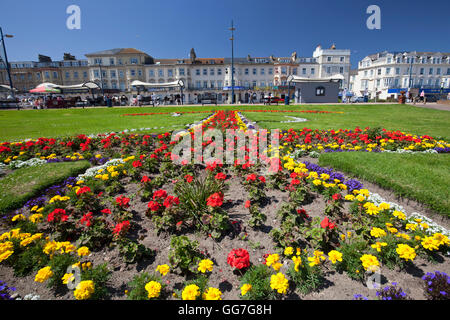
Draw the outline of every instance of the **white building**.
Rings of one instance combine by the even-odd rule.
[[[411,88],[423,90],[427,93],[439,93],[441,88],[448,89],[450,85],[450,53],[430,52],[385,52],[369,55],[359,62],[357,73],[351,85],[355,94],[361,96],[366,92],[370,98],[387,99],[389,98],[396,99],[402,90],[406,92]]]

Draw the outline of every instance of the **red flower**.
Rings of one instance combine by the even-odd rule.
[[[257,174],[252,174],[248,175],[246,180],[249,181],[255,181],[257,176],[255,175]]]
[[[325,229],[328,228],[331,230],[335,227],[335,224],[329,221],[328,217],[325,217],[322,221],[320,225],[321,225],[321,227]]]
[[[227,259],[227,263],[232,267],[240,270],[241,269],[246,268],[250,266],[249,255],[248,251],[244,249],[240,248],[241,249],[233,249],[228,255]]]
[[[122,195],[118,197],[116,197],[116,205],[123,208],[128,208],[129,206],[130,199]]]
[[[216,174],[215,179],[220,180],[225,180],[227,176],[227,175],[221,172],[220,172]]]
[[[179,203],[179,199],[180,198],[169,195],[164,201],[163,205],[168,209],[174,205],[178,205]]]
[[[251,205],[251,201],[249,200],[248,199],[245,203],[245,208],[249,208]]]
[[[160,207],[160,204],[159,203],[154,201],[150,201],[148,204],[148,208],[152,211],[158,211]]]
[[[91,220],[93,216],[93,214],[94,213],[90,212],[84,215],[83,216],[80,220],[81,225],[82,224],[85,224],[87,228],[88,227],[91,225]]]
[[[130,222],[128,221],[124,221],[122,222],[117,224],[114,229],[113,232],[117,236],[125,234],[128,230],[130,226]]]
[[[151,179],[147,176],[143,176],[141,180],[142,183],[146,183],[151,182]]]
[[[219,193],[213,193],[207,200],[207,205],[213,207],[218,207],[222,206],[223,202],[223,194]]]
[[[187,175],[184,176],[184,177],[188,183],[191,183],[193,180],[193,176],[187,174]]]
[[[49,222],[56,222],[61,221],[59,222],[64,222],[68,220],[68,215],[67,215],[65,210],[63,209],[56,209],[48,215],[47,220]]]
[[[111,210],[107,208],[102,210],[101,209],[101,213],[106,214],[111,214]]]
[[[91,192],[91,190],[88,186],[84,186],[86,187],[83,187],[77,190],[76,194],[79,196],[79,195],[89,192]]]
[[[342,197],[340,193],[337,193],[333,195],[332,198],[336,201],[340,200]]]
[[[165,190],[161,189],[156,191],[155,191],[153,195],[153,200],[156,200],[156,198],[160,198],[163,199],[167,197],[167,192]]]
[[[300,180],[296,179],[292,179],[291,184],[294,185],[298,185],[302,182]]]
[[[263,183],[267,182],[266,181],[266,180],[264,176],[260,176],[258,179]]]
[[[138,160],[136,162],[135,160],[132,164],[134,168],[137,168],[142,167],[142,162]]]

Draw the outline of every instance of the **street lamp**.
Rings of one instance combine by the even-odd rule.
[[[15,98],[14,94],[14,90],[12,80],[9,63],[8,60],[7,56],[5,43],[4,41],[4,37],[9,38],[13,38],[13,35],[6,34],[4,35],[1,26],[0,28],[0,32],[1,40],[3,48],[5,60],[4,62],[5,62],[6,67],[10,85],[11,95],[13,99]]]
[[[235,102],[234,91],[234,32],[235,28],[233,26],[233,19],[231,23],[231,28],[228,29],[230,30],[232,35],[230,39],[231,41],[232,54],[231,67],[231,78],[232,96],[232,104],[236,103]]]

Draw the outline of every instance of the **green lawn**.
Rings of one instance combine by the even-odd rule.
[[[161,115],[139,116],[121,116],[124,114],[131,113],[174,112],[181,109],[169,108],[152,108],[148,107],[136,108],[116,107],[114,108],[102,108],[68,109],[58,110],[54,109],[36,110],[6,110],[0,111],[0,141],[16,141],[28,138],[67,136],[81,134],[93,134],[130,129],[151,128],[150,132],[164,132],[184,128],[185,124],[189,124],[202,119],[208,115],[200,113],[194,114],[184,114],[178,117],[174,117],[169,114]]]
[[[31,198],[38,195],[42,191],[48,187],[61,182],[65,179],[71,176],[75,176],[85,171],[90,166],[89,161],[83,161],[71,162],[51,163],[30,167],[22,168],[15,170],[0,180],[0,190],[3,190],[0,194],[0,213],[4,213],[10,210],[18,208]]]
[[[325,153],[320,155],[319,161],[319,165],[332,167],[337,170],[351,174],[359,178],[376,184],[384,188],[392,190],[397,195],[415,200],[426,205],[433,210],[449,217],[450,215],[450,154],[399,154],[377,153],[349,152],[347,153]]]
[[[352,129],[357,126],[364,127],[368,126],[373,127],[378,126],[393,130],[400,130],[420,135],[427,134],[436,137],[443,137],[450,141],[450,112],[416,107],[405,105],[338,105],[266,106],[242,105],[179,107],[128,107],[44,110],[0,110],[0,141],[14,141],[27,138],[67,136],[83,133],[85,134],[102,133],[127,129],[152,128],[151,132],[161,132],[182,128],[187,124],[200,120],[207,115],[203,113],[185,114],[179,117],[173,117],[169,114],[165,115],[137,116],[121,116],[128,113],[171,112],[179,111],[234,110],[242,110],[244,115],[251,120],[257,121],[261,127],[272,129],[283,129],[308,127],[314,129]],[[267,113],[245,112],[245,110],[312,110],[341,111],[345,114],[274,113]],[[298,123],[280,123],[280,121],[292,120],[286,116],[294,116],[308,119],[308,122]],[[152,129],[155,127],[165,127],[161,129]]]
[[[277,114],[269,113],[243,112],[243,115],[250,120],[256,121],[259,126],[269,129],[290,129],[288,128],[300,129],[307,127],[313,129],[353,129],[357,126],[362,128],[369,127],[382,127],[391,130],[399,130],[410,133],[420,135],[429,135],[435,137],[442,137],[450,141],[450,112],[431,109],[427,109],[406,105],[347,105],[325,106],[303,106],[299,107],[291,106],[287,107],[283,106],[278,108],[293,110],[308,110],[341,111],[345,114],[321,114],[299,113],[279,113]],[[308,122],[290,123],[279,123],[283,121],[293,120],[289,116],[308,119]]]

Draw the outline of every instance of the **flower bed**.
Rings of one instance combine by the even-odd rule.
[[[417,213],[409,214],[401,207],[372,193],[359,181],[347,178],[339,172],[318,166],[301,157],[297,150],[323,150],[327,145],[371,151],[392,148],[417,150],[448,147],[448,143],[425,136],[418,137],[398,132],[357,128],[353,130],[290,130],[280,133],[279,163],[281,170],[267,171],[264,165],[272,160],[264,152],[257,155],[264,161],[255,163],[248,161],[227,164],[217,161],[202,164],[191,161],[176,165],[172,151],[176,145],[169,132],[157,135],[112,134],[89,137],[84,135],[60,139],[42,139],[0,144],[0,158],[1,162],[24,161],[37,157],[52,159],[78,158],[91,159],[92,167],[83,174],[47,189],[41,196],[27,202],[22,209],[6,213],[0,235],[0,270],[7,283],[15,286],[22,298],[32,291],[44,298],[55,298],[56,291],[66,299],[100,299],[108,297],[116,299],[266,299],[313,298],[315,294],[325,294],[322,298],[334,297],[352,299],[355,294],[370,294],[365,281],[380,271],[390,282],[399,280],[417,290],[409,294],[415,299],[439,298],[449,288],[439,282],[439,292],[421,289],[427,279],[408,274],[408,270],[425,266],[425,270],[448,266],[449,231]],[[208,129],[252,131],[248,121],[236,111],[218,111],[178,134],[193,136]],[[403,291],[391,288],[388,294],[371,294],[377,297],[403,297]],[[217,142],[209,138],[200,145],[204,150]],[[237,137],[227,141],[227,145],[236,145],[238,141]],[[4,286],[0,292],[9,298],[8,287]],[[341,291],[344,282],[353,292]],[[325,285],[331,276],[337,285]],[[145,266],[142,271],[136,271],[136,265]],[[118,287],[126,287],[124,292],[116,292]],[[253,148],[244,147],[249,155]],[[257,142],[264,138],[257,135]]]

